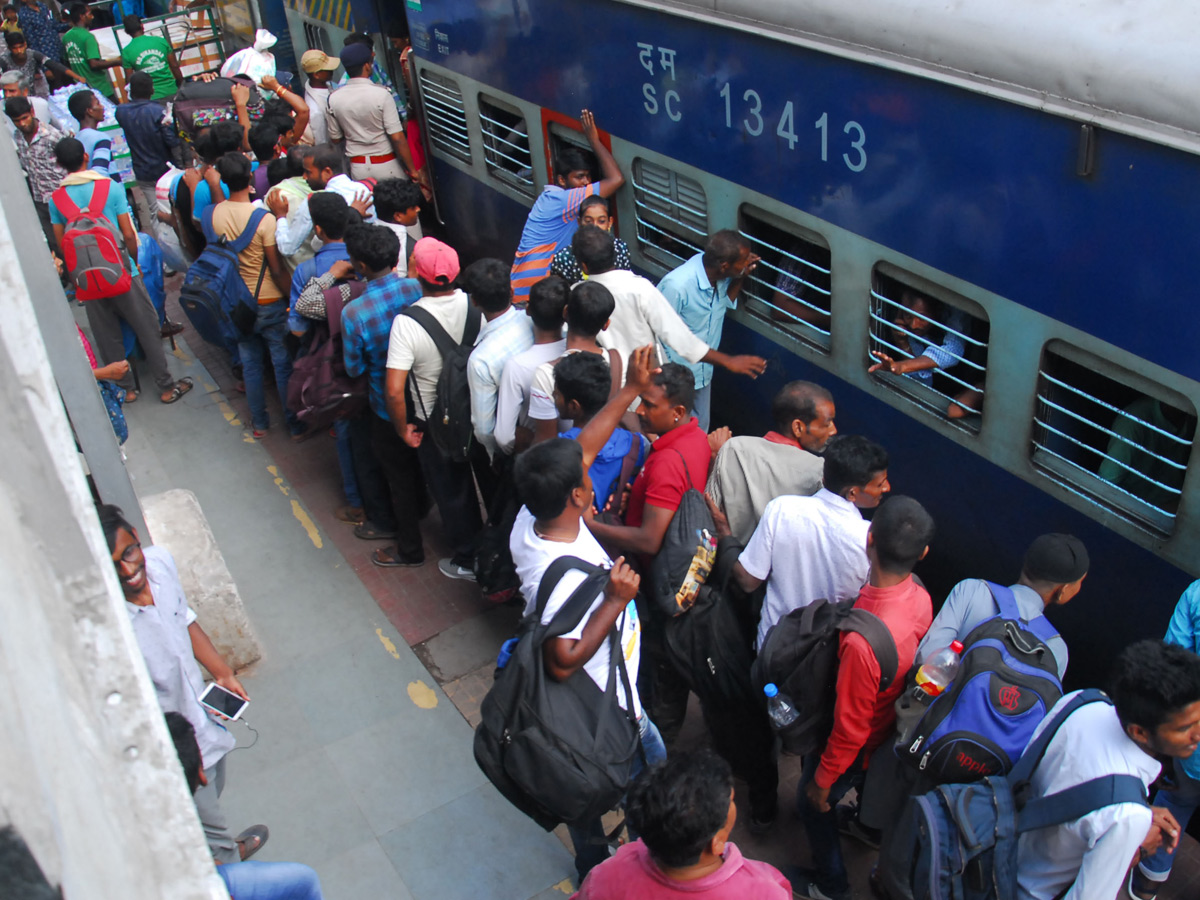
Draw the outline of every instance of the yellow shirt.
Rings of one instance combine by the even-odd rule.
[[[268,212],[261,220],[253,238],[246,250],[239,255],[239,272],[249,291],[254,295],[262,272],[262,285],[258,292],[258,305],[274,302],[283,296],[283,290],[276,284],[268,269],[264,274],[265,258],[264,247],[275,247],[276,217]],[[251,202],[237,202],[228,200],[216,205],[213,214],[213,228],[216,233],[232,241],[240,235],[248,223],[255,208]]]

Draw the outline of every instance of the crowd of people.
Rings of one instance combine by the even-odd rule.
[[[585,579],[572,572],[543,587],[545,573],[564,556],[610,571],[579,625],[546,643],[544,666],[552,679],[591,678],[604,691],[617,651],[636,689],[618,696],[642,743],[624,805],[632,840],[612,855],[600,820],[570,822],[582,898],[703,896],[849,898],[839,830],[879,844],[871,886],[881,897],[911,897],[902,812],[922,782],[896,767],[897,703],[911,686],[910,671],[1005,610],[988,583],[971,578],[955,587],[938,612],[914,570],[935,538],[934,520],[915,498],[891,495],[888,450],[866,436],[837,434],[835,397],[818,384],[797,380],[780,388],[758,436],[710,429],[713,368],[753,379],[765,372],[765,359],[720,351],[724,320],[760,261],[738,230],[717,230],[696,254],[655,283],[632,271],[628,249],[613,233],[610,203],[626,180],[586,109],[579,117],[593,156],[567,148],[528,215],[513,259],[462,261],[451,243],[422,233],[420,214],[430,187],[427,170],[407,138],[402,102],[377,63],[371,36],[351,35],[338,58],[314,49],[303,54],[304,91],[268,74],[256,86],[272,99],[252,122],[247,85],[231,88],[232,114],[181,139],[167,109],[181,76],[174,55],[149,41],[135,17],[124,21],[136,51],[102,61],[86,28],[91,12],[76,3],[65,54],[54,55],[40,28],[7,32],[5,106],[35,206],[72,287],[83,290],[72,230],[84,214],[109,229],[122,254],[110,276],[122,290],[83,303],[99,368],[133,394],[125,326],[140,344],[164,404],[186,395],[192,382],[172,377],[161,340],[180,332],[146,290],[149,272],[138,248],[150,236],[179,270],[216,245],[232,248],[250,306],[228,351],[258,439],[269,433],[267,358],[288,432],[296,442],[333,430],[345,503],[335,513],[359,538],[381,544],[370,559],[382,569],[425,565],[424,519],[435,505],[449,556],[437,562],[444,577],[483,581],[481,546],[506,548],[526,613],[549,625]],[[817,603],[850,601],[883,623],[897,653],[896,671],[885,671],[871,641],[855,631],[840,634],[831,731],[806,756],[794,806],[810,865],[781,872],[744,857],[728,839],[736,818],[733,775],[747,783],[750,831],[763,834],[779,824],[777,752],[765,706],[735,721],[717,705],[704,708],[718,753],[675,751],[693,678],[666,649],[668,622],[643,589],[683,502],[695,492],[705,495],[717,539],[736,545],[729,582],[743,602],[745,652],[761,650],[782,620]],[[1200,741],[1200,591],[1194,585],[1181,601],[1166,641],[1133,643],[1115,660],[1110,705],[1083,706],[1056,731],[1030,785],[1032,796],[1045,796],[1102,774],[1129,774],[1158,789],[1155,807],[1121,802],[1022,839],[1018,877],[1022,898],[1110,897],[1127,881],[1136,898],[1151,899],[1169,872],[1182,827],[1200,797],[1193,752]],[[244,698],[247,693],[195,621],[168,553],[142,544],[117,509],[100,512],[138,641],[170,725],[215,860],[229,885],[270,882],[319,898],[315,876],[303,866],[245,868],[268,834],[262,825],[232,836],[218,805],[231,738],[199,701],[201,662],[220,686]],[[1023,622],[1077,596],[1089,571],[1088,551],[1070,534],[1034,535],[1011,592]],[[331,423],[319,424],[288,389],[295,362],[337,337],[330,364],[361,396]],[[114,183],[99,94],[112,96],[105,69],[126,65],[129,98],[115,112],[133,156],[133,182]],[[87,82],[71,95],[72,137],[38,103],[42,76]],[[921,377],[942,364],[935,344],[912,340],[907,362],[877,353],[880,368]],[[1057,634],[1045,640],[1059,678],[1067,670],[1067,645]],[[22,0],[20,25],[39,3]],[[855,789],[858,805],[838,804]]]

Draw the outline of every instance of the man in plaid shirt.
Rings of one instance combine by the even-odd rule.
[[[400,278],[394,271],[399,259],[399,240],[393,232],[379,225],[350,226],[345,235],[346,249],[356,273],[368,283],[362,295],[344,309],[342,321],[345,369],[350,376],[368,375],[370,409],[350,422],[350,441],[366,522],[355,527],[355,535],[364,540],[396,540],[395,546],[381,548],[372,555],[373,562],[381,567],[418,566],[425,562],[419,522],[428,505],[416,450],[398,437],[388,414],[385,395],[386,364],[392,323],[402,310],[422,297],[420,285],[413,279]]]
[[[67,135],[48,124],[37,120],[29,99],[24,97],[10,97],[5,100],[5,111],[18,131],[15,143],[20,163],[28,179],[28,183],[43,231],[52,250],[57,246],[49,215],[49,197],[61,184],[67,173],[58,165],[55,155],[55,145]]]

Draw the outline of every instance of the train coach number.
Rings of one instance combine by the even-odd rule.
[[[757,137],[762,134],[767,124],[763,114],[763,102],[757,91],[748,88],[741,96],[743,116],[735,126],[733,92],[730,84],[726,83],[719,94],[725,103],[725,123],[727,128],[741,127],[750,136]],[[855,121],[847,121],[841,130],[849,139],[847,151],[840,154],[844,164],[853,172],[862,172],[867,165],[866,134],[862,125]],[[789,150],[794,150],[801,139],[795,129],[795,111],[793,101],[788,100],[782,108],[775,129],[775,135],[787,142]],[[825,112],[813,124],[814,130],[818,132],[821,162],[827,162],[829,158],[829,114]]]

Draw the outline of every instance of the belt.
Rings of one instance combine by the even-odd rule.
[[[387,153],[389,154],[378,156],[358,156],[350,157],[350,162],[354,164],[382,164],[396,159],[395,153]]]

